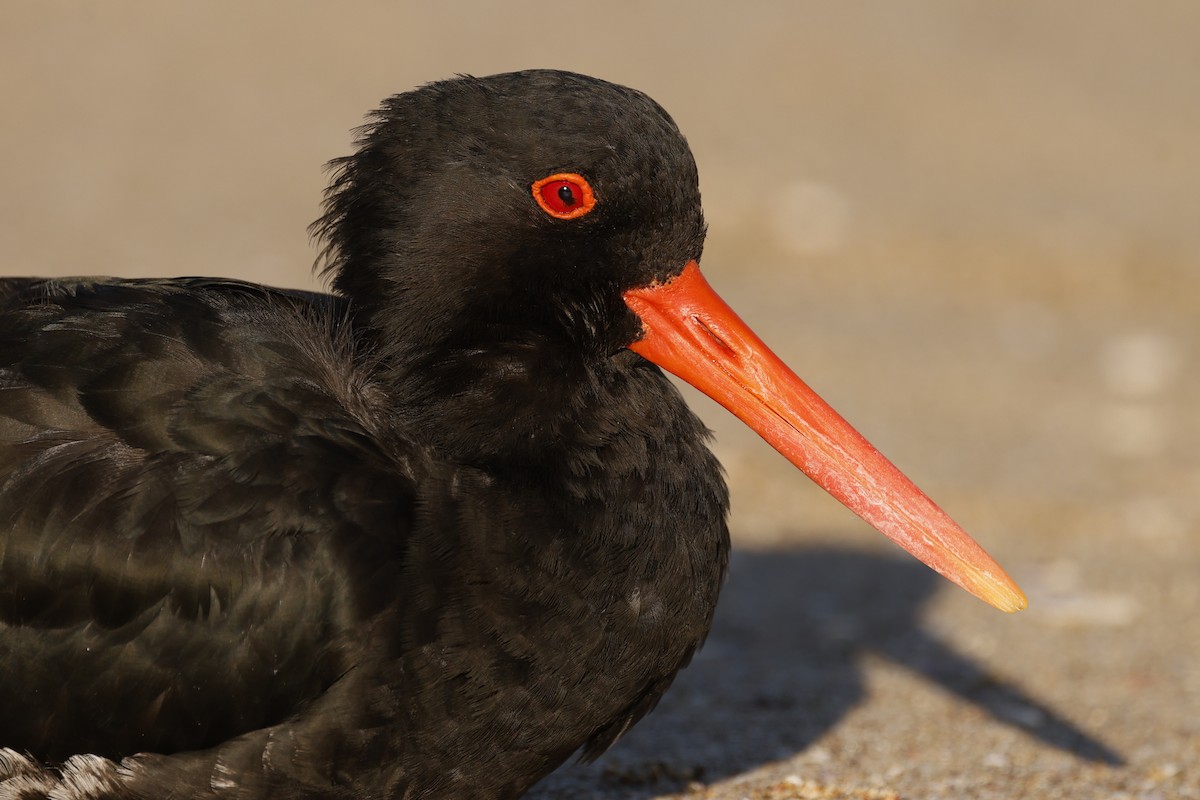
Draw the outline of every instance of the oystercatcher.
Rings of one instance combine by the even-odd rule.
[[[574,753],[596,757],[653,707],[708,632],[727,559],[726,488],[701,425],[659,369],[664,367],[717,399],[843,503],[945,576],[1006,611],[1024,606],[1019,589],[979,547],[789,370],[710,289],[697,269],[705,234],[695,162],[671,117],[643,93],[582,75],[541,70],[440,82],[386,100],[362,131],[354,154],[338,161],[317,233],[323,240],[332,294],[293,292],[228,279],[10,279],[0,289],[0,745],[0,796],[72,798],[514,798]]]

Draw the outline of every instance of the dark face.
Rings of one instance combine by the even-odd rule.
[[[623,290],[664,280],[700,256],[704,234],[696,167],[687,144],[666,112],[642,93],[585,76],[549,71],[534,71],[434,84],[387,100],[363,134],[357,155],[342,161],[319,230],[334,248],[335,287],[348,295],[386,302],[389,316],[420,323],[402,334],[408,341],[455,329],[460,319],[501,332],[508,326],[568,340],[577,350],[607,355],[637,339],[639,327],[620,298]],[[534,183],[561,172],[581,177],[594,195],[591,211],[569,218],[557,216],[534,194]],[[551,202],[580,204],[579,186],[567,186],[567,193],[553,192]]]

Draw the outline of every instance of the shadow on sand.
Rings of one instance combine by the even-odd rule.
[[[658,708],[596,765],[566,765],[527,795],[538,800],[562,797],[638,800],[677,790],[691,780],[714,782],[799,753],[839,721],[864,695],[860,658],[868,652],[899,663],[1008,724],[1016,725],[1046,744],[1095,762],[1119,766],[1123,757],[1051,709],[989,673],[987,669],[920,627],[921,606],[944,582],[932,572],[911,559],[829,548],[736,553],[708,644],[677,680]],[[784,619],[787,625],[763,622]]]

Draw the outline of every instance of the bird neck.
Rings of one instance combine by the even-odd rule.
[[[457,283],[443,286],[430,282],[401,283],[376,280],[374,292],[354,291],[344,281],[334,285],[345,296],[354,297],[349,314],[360,352],[372,354],[374,376],[390,398],[399,420],[418,440],[431,443],[451,462],[502,472],[551,470],[572,475],[596,459],[595,451],[621,436],[654,437],[657,433],[646,412],[649,399],[674,392],[658,370],[622,346],[636,337],[637,321],[613,291],[575,292],[584,300],[555,297],[555,286],[538,298],[503,284],[493,284],[487,292],[476,292]],[[671,408],[691,418],[681,399],[668,398]],[[352,270],[343,274],[361,276],[364,270]]]
[[[662,402],[673,408],[673,390],[657,369],[626,349],[609,358],[591,357],[567,346],[558,347],[540,336],[510,337],[488,335],[485,342],[438,344],[427,349],[404,350],[382,370],[386,385],[405,422],[421,440],[432,443],[448,460],[504,476],[554,476],[555,482],[589,484],[598,492],[597,478],[602,470],[624,471],[645,460],[645,442],[659,435]],[[604,459],[600,454],[614,452],[622,457]],[[699,424],[693,436],[701,448]],[[692,418],[681,401],[677,410]]]

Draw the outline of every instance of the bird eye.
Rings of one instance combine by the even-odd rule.
[[[542,210],[551,216],[560,219],[573,219],[584,215],[591,211],[596,201],[593,191],[586,179],[576,173],[558,173],[543,178],[533,183],[531,188],[533,196]]]

